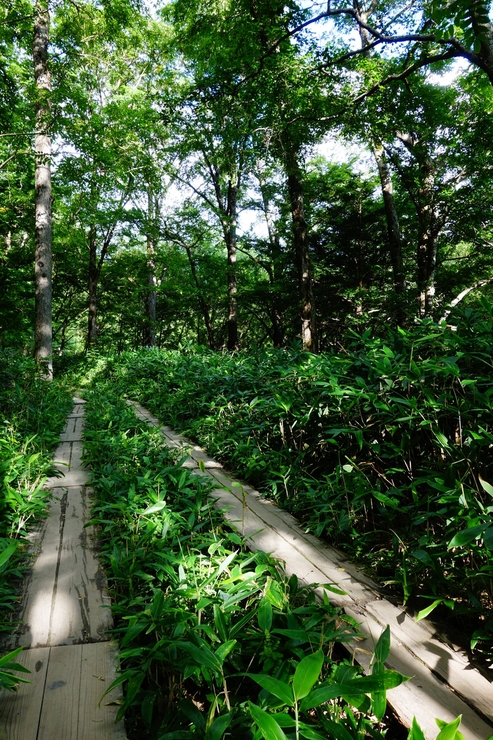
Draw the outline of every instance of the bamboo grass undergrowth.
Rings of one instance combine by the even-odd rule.
[[[491,308],[480,313],[465,312],[456,332],[429,322],[376,339],[367,334],[349,336],[341,351],[315,356],[293,350],[275,350],[227,355],[192,347],[174,351],[145,350],[100,360],[97,375],[110,379],[119,392],[140,401],[167,424],[187,434],[234,471],[296,515],[306,529],[344,549],[421,616],[438,615],[457,626],[453,639],[465,639],[477,658],[493,658],[493,501],[493,428],[491,364],[493,353]]]
[[[126,715],[129,738],[168,740],[175,738],[248,738],[270,737],[314,740],[331,737],[353,740],[384,737],[385,692],[405,680],[401,675],[382,667],[390,645],[387,629],[375,651],[375,660],[383,669],[366,678],[350,661],[333,658],[334,645],[354,638],[356,624],[325,600],[318,603],[313,588],[302,587],[294,576],[288,579],[275,561],[263,552],[249,553],[240,534],[230,529],[208,495],[210,484],[173,459],[159,432],[136,418],[131,408],[113,394],[110,384],[101,384],[86,396],[85,459],[91,467],[95,497],[92,522],[100,528],[102,561],[108,575],[116,624],[114,632],[120,641],[121,672],[114,685],[124,685],[124,700],[118,716]]]

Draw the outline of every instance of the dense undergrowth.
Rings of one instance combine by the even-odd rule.
[[[0,352],[0,359],[0,633],[6,633],[14,627],[13,620],[18,601],[19,582],[25,565],[29,562],[26,556],[28,545],[26,538],[30,524],[46,514],[48,494],[42,487],[51,469],[52,454],[64,425],[66,416],[71,407],[71,394],[57,383],[49,384],[38,378],[32,360],[6,352]],[[17,680],[8,672],[12,662],[5,657],[0,660],[0,686],[14,688]]]
[[[493,631],[492,597],[493,593],[493,455],[492,369],[493,343],[491,318],[468,311],[455,331],[429,323],[390,334],[385,340],[353,335],[339,351],[317,356],[290,350],[221,354],[198,349],[162,352],[147,350],[124,354],[94,365],[93,372],[111,379],[113,387],[143,403],[167,423],[191,436],[242,476],[294,513],[309,530],[344,548],[424,615],[448,607],[462,633],[469,635],[470,647],[491,655]]]
[[[389,651],[389,630],[385,630],[374,650],[372,675],[364,678],[350,660],[335,660],[333,647],[355,635],[354,623],[326,601],[317,603],[313,588],[302,588],[295,577],[287,578],[272,559],[262,552],[248,553],[239,534],[229,528],[208,497],[209,483],[174,462],[158,431],[137,419],[129,406],[112,395],[111,385],[101,386],[88,395],[85,440],[85,460],[91,465],[95,494],[93,521],[100,529],[102,560],[108,575],[122,663],[121,674],[114,685],[124,684],[124,700],[118,715],[126,713],[128,737],[137,739],[180,740],[188,738],[219,740],[224,737],[251,739],[361,740],[386,736],[379,720],[384,716],[387,690],[399,684],[404,677],[383,667]],[[460,738],[459,719],[438,733],[440,738]],[[424,738],[416,725],[408,736],[415,740]]]

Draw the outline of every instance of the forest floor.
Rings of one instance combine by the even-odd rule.
[[[115,676],[116,647],[109,639],[110,617],[104,579],[97,558],[93,531],[84,526],[91,516],[87,473],[81,466],[84,402],[76,398],[54,458],[62,475],[47,482],[52,491],[50,514],[33,544],[38,553],[25,589],[21,618],[22,626],[14,635],[11,647],[24,646],[20,661],[31,670],[30,684],[22,684],[18,692],[0,694],[0,737],[9,740],[42,740],[49,737],[78,740],[124,740],[123,723],[114,724],[119,696],[108,695],[99,703],[103,693]],[[415,715],[427,740],[437,737],[436,717],[449,722],[462,714],[461,732],[466,740],[485,740],[493,735],[493,685],[470,665],[466,653],[443,639],[426,619],[417,624],[405,610],[383,597],[379,586],[349,562],[340,552],[305,533],[293,517],[259,495],[253,488],[232,478],[223,467],[200,448],[169,429],[137,403],[130,402],[139,417],[160,430],[167,445],[184,453],[183,467],[213,479],[213,496],[228,522],[244,536],[252,550],[263,550],[283,562],[288,575],[295,574],[306,584],[318,584],[319,594],[327,593],[330,600],[358,622],[362,636],[347,644],[357,662],[368,671],[375,644],[386,625],[391,627],[391,651],[386,666],[413,678],[388,692],[388,701],[399,720],[408,727]]]
[[[52,490],[48,517],[32,536],[33,551],[36,556],[25,584],[18,629],[11,637],[11,649],[23,646],[17,662],[30,670],[29,683],[22,683],[16,692],[1,691],[0,696],[0,739],[5,740],[125,740],[123,722],[115,724],[119,696],[116,690],[100,701],[105,690],[116,677],[117,645],[110,640],[108,631],[112,624],[104,577],[98,561],[95,532],[85,524],[89,521],[91,505],[88,473],[81,464],[84,401],[74,397],[74,408],[69,416],[54,457],[55,466],[62,475],[48,480],[47,487]]]

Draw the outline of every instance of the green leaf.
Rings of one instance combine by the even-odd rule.
[[[216,649],[215,654],[220,661],[222,666],[225,659],[233,649],[238,641],[233,639],[225,642]]]
[[[286,736],[272,715],[270,715],[259,707],[249,701],[248,703],[250,711],[254,720],[261,732],[265,740],[287,740]]]
[[[0,568],[7,562],[16,550],[18,545],[17,541],[13,541],[7,548],[0,553]]]
[[[324,655],[322,649],[316,652],[303,658],[296,668],[293,680],[293,692],[296,700],[300,700],[307,696],[320,674],[324,660]]]
[[[440,597],[427,607],[420,611],[418,613],[415,619],[418,621],[428,616],[439,604],[443,603],[444,599]]]
[[[221,740],[231,721],[233,715],[230,711],[229,713],[220,716],[215,719],[206,732],[204,740]]]
[[[374,654],[377,662],[384,663],[388,659],[390,652],[390,627],[388,624],[382,633],[375,647]]]
[[[462,715],[459,715],[455,720],[449,723],[444,724],[437,719],[437,724],[442,727],[436,739],[437,740],[458,740],[458,729],[460,725],[461,721]]]
[[[260,685],[264,689],[265,689],[282,701],[288,706],[294,706],[293,692],[290,685],[283,682],[273,677],[263,674],[251,674],[247,673],[246,675]]]
[[[325,719],[324,722],[324,728],[329,732],[331,737],[334,740],[354,740],[354,737],[342,724],[334,722],[333,720]]]
[[[424,735],[420,727],[417,722],[415,716],[413,719],[412,725],[409,732],[407,740],[426,740]]]
[[[489,526],[485,531],[483,535],[483,542],[485,546],[486,547],[490,550],[493,550],[493,526]]]
[[[493,496],[493,486],[489,483],[484,480],[479,475],[479,480],[481,485],[486,492],[492,496]]]
[[[201,646],[200,648],[189,642],[179,643],[180,648],[186,651],[193,659],[197,665],[205,667],[216,672],[221,672],[222,667],[222,663],[214,653],[212,653],[206,645]]]
[[[258,624],[260,629],[264,632],[268,632],[272,629],[272,624],[273,614],[272,605],[269,600],[264,597],[260,601],[258,609]]]
[[[151,514],[156,513],[163,510],[166,506],[166,502],[164,501],[158,501],[158,502],[149,507],[143,512],[142,511],[142,516],[147,516]]]
[[[372,706],[373,712],[378,720],[381,721],[385,713],[387,704],[385,691],[380,691],[378,692],[372,693]],[[372,675],[381,675],[385,672],[385,668],[382,662],[377,661],[373,666]]]
[[[447,548],[449,549],[457,547],[462,547],[470,543],[474,540],[480,536],[487,527],[487,524],[480,524],[458,532],[448,544]]]
[[[334,684],[326,684],[321,686],[308,694],[301,703],[300,708],[304,711],[318,706],[340,696],[359,696],[387,690],[395,687],[410,679],[394,671],[386,670],[384,674],[377,676],[369,676],[358,678],[346,683]]]

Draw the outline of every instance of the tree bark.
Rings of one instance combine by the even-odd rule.
[[[303,192],[302,175],[297,151],[285,133],[283,139],[286,170],[291,211],[296,264],[298,271],[301,306],[301,337],[303,350],[314,352],[318,352],[315,311],[313,295],[313,282],[311,262],[309,253],[307,223],[305,218]]]
[[[435,176],[436,168],[434,163],[423,145],[411,134],[397,132],[398,137],[414,157],[419,168],[420,187],[414,199],[418,222],[417,270],[418,308],[420,318],[431,316],[434,306],[435,284],[435,273],[437,257],[437,241],[442,224],[436,203],[435,186]]]
[[[194,282],[197,289],[197,292],[199,304],[206,328],[208,340],[208,348],[215,351],[215,342],[214,331],[207,302],[202,292],[196,268],[195,262],[191,253],[191,249],[186,243],[179,242],[184,246],[190,266],[191,271]]]
[[[88,311],[88,328],[86,344],[86,348],[88,349],[97,343],[98,330],[97,321],[97,292],[99,276],[97,253],[97,237],[95,227],[91,227],[89,237],[89,262],[88,293],[89,302]]]
[[[50,20],[47,0],[37,0],[34,9],[33,65],[36,90],[36,107],[35,118],[36,122],[35,145],[35,336],[34,357],[45,379],[52,380],[53,376],[52,351],[52,198],[51,175],[51,140],[49,131],[51,114],[51,77],[48,64],[49,28]]]
[[[228,290],[228,350],[231,351],[238,349],[238,321],[237,288],[236,262],[237,256],[236,244],[237,238],[237,202],[238,186],[230,179],[228,183],[227,202],[227,220],[224,221],[223,225],[227,250],[227,260],[228,268],[227,272]]]
[[[150,186],[148,189],[148,217],[147,240],[147,259],[146,263],[147,271],[147,289],[145,305],[146,321],[144,331],[144,345],[148,347],[155,347],[155,333],[157,306],[157,281],[155,269],[155,237],[156,215],[156,203]]]
[[[283,344],[284,340],[284,332],[282,322],[282,314],[276,292],[276,288],[280,279],[279,269],[280,247],[279,237],[274,219],[273,219],[263,177],[259,170],[257,174],[262,200],[263,211],[265,218],[268,234],[271,256],[270,254],[272,268],[267,270],[269,278],[272,305],[270,312],[270,316],[272,327],[272,339],[274,347],[280,348]]]

